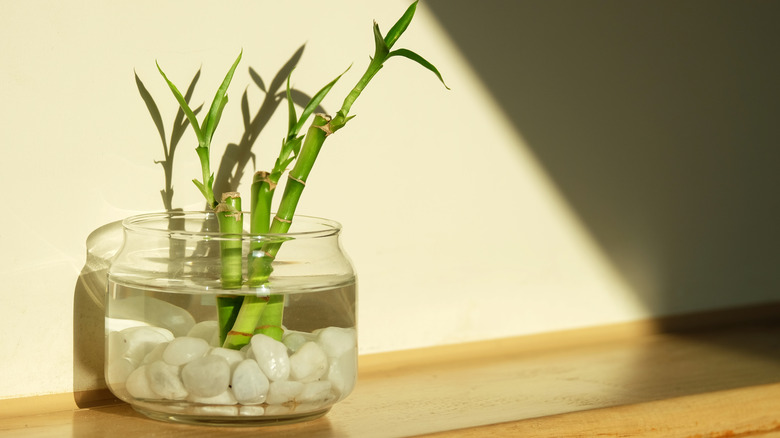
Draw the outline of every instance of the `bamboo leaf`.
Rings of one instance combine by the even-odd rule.
[[[388,32],[384,39],[385,42],[388,48],[391,48],[408,27],[415,13],[416,7],[418,2],[416,1],[410,5],[402,16],[393,26]]]
[[[294,139],[293,140],[288,142],[289,147],[291,148],[294,156],[297,156],[300,151],[301,145],[304,138],[304,136],[299,136]],[[283,168],[287,166],[286,163],[283,167]]]
[[[398,49],[389,53],[388,58],[395,56],[401,56],[416,62],[427,69],[433,72],[447,89],[451,89],[446,85],[440,73],[433,64],[432,64],[419,55],[412,51],[407,49]]]
[[[292,99],[298,107],[305,108],[308,104],[312,97],[306,93],[299,90],[292,88],[291,93]],[[314,110],[314,112],[327,113],[327,111],[320,103]]]
[[[389,51],[389,48],[385,41],[379,29],[378,23],[374,22],[373,30],[375,42],[375,50],[374,59],[383,60],[386,58]]]
[[[197,179],[193,179],[192,181],[204,196],[205,197],[207,197],[207,194],[205,186],[199,181]]]
[[[193,128],[200,143],[203,139],[203,134],[194,113],[191,109],[182,95],[173,83],[168,78],[163,71],[158,63],[156,62],[158,70],[168,85],[181,108],[184,112]]]
[[[301,114],[300,119],[292,131],[287,135],[293,136],[298,134],[308,118],[316,109],[335,84],[351,67],[351,65],[346,70],[321,89],[315,94],[306,106]]]
[[[227,89],[232,79],[234,73],[241,59],[244,50],[241,51],[226,75],[213,100],[209,112],[204,120],[202,129],[204,137],[210,142],[217,125],[221,117],[224,108],[227,102]]]
[[[280,167],[282,168],[286,168],[294,161],[295,157],[291,157],[281,163]]]
[[[294,102],[291,95],[290,78],[291,80],[292,70],[287,78],[286,91],[286,96],[288,103],[288,137],[291,135],[295,135],[293,131],[298,121],[297,118]]]
[[[220,121],[223,110],[229,100],[226,94],[223,99],[220,100],[219,107],[215,113],[211,112],[207,115],[207,119],[209,122],[209,126],[210,130],[204,131],[204,135],[208,135],[208,141],[210,145],[210,143],[215,131],[216,127]],[[205,119],[204,122],[205,125]]]
[[[183,135],[189,122],[185,117],[183,110],[180,107],[176,115],[170,138],[170,152],[172,156],[179,141]],[[202,71],[199,69],[193,78],[185,94],[184,95],[185,101],[189,102],[191,99],[196,85]],[[194,109],[193,110],[193,114],[197,116],[204,105],[201,105]]]

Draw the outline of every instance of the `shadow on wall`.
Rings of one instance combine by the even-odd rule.
[[[73,340],[73,373],[73,387],[76,392],[105,388],[104,367],[105,341],[105,298],[107,283],[107,275],[111,260],[121,246],[123,237],[121,220],[104,225],[89,234],[86,242],[87,252],[85,265],[82,270],[74,291]]]
[[[780,3],[711,1],[663,2],[502,1],[428,0],[429,7],[505,111],[546,172],[620,273],[652,314],[663,315],[773,301],[780,299],[780,195],[780,129],[776,128],[780,109]]]

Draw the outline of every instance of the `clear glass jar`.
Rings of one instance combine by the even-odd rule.
[[[124,243],[109,269],[106,305],[106,380],[110,391],[142,413],[155,419],[202,424],[250,425],[292,422],[320,417],[352,391],[357,376],[356,279],[354,270],[339,242],[340,224],[326,219],[296,216],[289,233],[276,235],[221,235],[214,212],[169,212],[134,216],[124,220]],[[226,247],[241,248],[243,285],[223,288],[224,251]],[[262,281],[247,285],[247,266],[262,257],[268,247],[278,248],[266,275]]]

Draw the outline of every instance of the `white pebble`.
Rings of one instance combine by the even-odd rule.
[[[183,336],[170,342],[163,353],[163,360],[167,363],[173,365],[183,365],[193,360],[204,356],[210,348],[207,342],[203,339]]]
[[[251,343],[249,343],[245,345],[239,350],[238,351],[242,354],[243,354],[246,359],[254,359],[254,354],[253,352]]]
[[[328,373],[327,378],[332,384],[334,389],[338,392],[339,396],[342,398],[349,394],[354,387],[357,379],[357,358],[356,351],[352,350],[344,353],[341,357],[331,362]]]
[[[287,347],[282,343],[272,338],[262,334],[257,334],[252,337],[251,341],[252,351],[255,359],[264,373],[271,381],[282,380],[286,380],[290,374],[290,360],[287,354]]]
[[[288,332],[284,337],[282,341],[285,345],[291,352],[295,352],[304,344],[308,341],[307,337],[303,333],[299,332]]]
[[[239,406],[239,416],[263,416],[265,413],[265,407],[260,406],[245,405],[247,406]]]
[[[176,337],[185,336],[190,329],[195,325],[195,321],[191,314],[182,308],[162,300],[149,297],[132,297],[115,301],[111,305],[111,318],[139,320],[147,323],[152,326],[163,327],[171,331]]]
[[[207,355],[187,363],[181,370],[181,376],[185,389],[192,395],[198,397],[211,397],[216,396],[226,391],[230,383],[230,367],[227,361],[222,357],[214,355]]]
[[[146,374],[147,368],[146,366],[140,366],[129,375],[126,382],[126,389],[130,395],[137,399],[159,399],[160,397],[157,393],[152,390],[151,386]]]
[[[168,343],[167,342],[156,345],[143,359],[142,362],[143,365],[149,364],[158,360],[162,360],[163,353],[167,347]]]
[[[300,347],[297,352],[290,356],[290,377],[294,380],[306,383],[316,381],[328,371],[328,359],[322,348],[317,344],[313,342],[307,342]]]
[[[289,404],[278,404],[270,405],[265,408],[265,416],[283,416],[290,415],[296,413],[305,412],[298,409],[299,405],[291,403]]]
[[[198,415],[209,416],[229,417],[233,417],[238,415],[239,409],[237,406],[229,406],[224,405],[220,406],[196,406],[191,409],[192,414]]]
[[[313,402],[326,400],[331,393],[332,384],[328,381],[316,381],[314,382],[306,383],[301,392],[297,397],[297,401],[302,402]]]
[[[156,393],[164,398],[174,400],[184,400],[188,395],[188,393],[179,377],[179,367],[174,365],[169,364],[163,361],[156,361],[146,366],[147,370],[147,377],[149,381],[150,388]]]
[[[357,347],[356,332],[353,328],[328,327],[318,332],[317,342],[323,349],[330,358],[339,358],[346,352]]]
[[[210,355],[214,355],[222,357],[227,360],[230,367],[231,371],[235,369],[236,365],[245,359],[245,356],[239,351],[231,349],[219,347],[212,349],[209,353]]]
[[[233,374],[231,382],[231,388],[236,399],[239,403],[247,405],[264,403],[269,389],[269,380],[263,373],[257,363],[251,359],[246,359],[237,365]]]
[[[186,336],[191,337],[200,338],[206,340],[211,347],[219,347],[219,327],[217,321],[203,321],[194,325],[189,331]]]
[[[303,391],[304,384],[300,382],[283,380],[272,382],[270,385],[266,402],[271,405],[281,404],[293,401]]]
[[[139,364],[147,353],[159,344],[173,340],[173,334],[168,330],[162,328],[149,326],[130,327],[122,331],[117,335],[109,338],[110,343],[108,348],[117,350],[122,356],[127,358],[135,364]],[[116,354],[112,351],[110,355]]]
[[[209,397],[200,397],[190,394],[187,400],[192,402],[204,404],[217,405],[234,405],[238,403],[230,388],[222,393],[215,396]]]

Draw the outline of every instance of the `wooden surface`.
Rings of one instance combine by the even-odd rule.
[[[254,436],[275,437],[400,437],[411,436],[458,437],[509,436],[533,437],[780,437],[780,313],[776,307],[758,319],[711,326],[705,330],[684,330],[673,333],[658,333],[655,324],[639,323],[360,357],[360,380],[353,394],[321,419],[295,425],[259,428],[220,428],[171,424],[146,419],[124,404],[101,401],[98,393],[79,396],[80,409],[67,408],[67,403],[76,403],[73,396],[50,396],[0,401],[0,436],[26,437],[145,436],[168,437]]]

